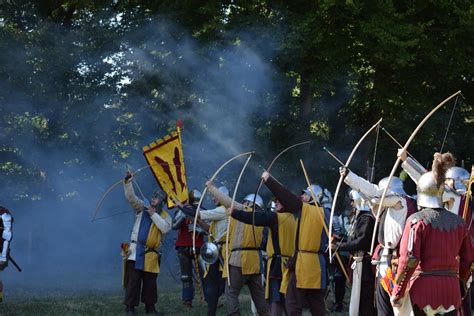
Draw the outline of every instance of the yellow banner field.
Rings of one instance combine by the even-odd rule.
[[[181,203],[185,203],[188,199],[188,193],[182,146],[180,134],[178,126],[178,130],[152,143],[147,146],[143,147],[144,155],[156,179],[162,188],[168,195],[168,207],[171,208],[176,206],[171,198],[178,199]]]

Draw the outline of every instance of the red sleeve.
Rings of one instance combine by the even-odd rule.
[[[413,264],[413,256],[419,262],[421,254],[421,244],[423,231],[425,227],[423,221],[419,220],[413,224],[411,219],[407,220],[400,245],[400,253],[399,264],[396,279],[396,283],[393,290],[393,295],[398,299],[404,297],[408,283],[418,264]],[[413,231],[413,245],[411,253],[408,251],[409,241],[411,231]]]
[[[459,276],[462,281],[466,282],[471,274],[471,265],[474,259],[473,256],[472,244],[470,238],[470,234],[466,227],[464,230],[464,236],[459,254],[460,254],[460,259]]]

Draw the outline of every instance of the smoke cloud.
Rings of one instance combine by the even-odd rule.
[[[25,88],[37,90],[37,98],[30,98],[28,94],[15,87],[16,79],[0,83],[1,90],[10,92],[1,102],[3,115],[26,127],[21,133],[13,135],[4,129],[0,136],[6,147],[19,149],[10,156],[19,161],[19,168],[33,170],[35,175],[18,173],[8,178],[10,185],[1,192],[2,205],[10,208],[15,219],[11,254],[24,270],[19,274],[11,266],[1,274],[8,292],[13,293],[25,290],[77,290],[116,289],[120,288],[120,242],[129,240],[134,218],[133,211],[124,198],[121,184],[109,194],[100,208],[97,222],[91,222],[94,209],[107,188],[122,178],[127,167],[137,169],[146,164],[140,148],[168,133],[178,118],[184,120],[183,141],[189,187],[202,189],[206,176],[210,176],[222,162],[241,152],[259,149],[260,159],[266,159],[266,144],[256,142],[253,127],[255,122],[265,120],[272,111],[272,104],[265,100],[269,93],[273,93],[272,79],[275,71],[261,53],[243,44],[230,46],[212,42],[213,47],[204,46],[193,39],[184,29],[159,17],[154,17],[143,26],[115,37],[94,51],[83,47],[86,37],[96,44],[104,40],[101,27],[111,28],[122,19],[105,11],[101,20],[85,15],[82,19],[90,19],[90,23],[79,30],[72,29],[66,32],[48,22],[40,21],[38,27],[48,29],[41,39],[52,44],[46,51],[41,47],[17,47],[17,54],[1,53],[3,62],[11,56],[12,77],[32,78],[37,81],[25,83]],[[163,277],[178,274],[174,246],[175,232],[170,232],[163,241]],[[249,170],[238,194],[239,198],[254,190],[260,170],[258,159]],[[243,159],[224,170],[216,181],[232,187],[243,164]],[[157,185],[149,171],[144,171],[136,178],[145,195],[150,196]],[[30,75],[31,67],[25,64],[26,56],[36,54],[47,71],[34,76]],[[65,91],[71,91],[69,95],[58,95]],[[35,180],[25,184],[25,178]],[[213,207],[208,199],[205,206]]]

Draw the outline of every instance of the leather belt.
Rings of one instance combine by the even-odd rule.
[[[253,250],[257,251],[262,250],[261,248],[249,247],[241,247],[239,248],[235,248],[231,250],[231,252],[238,251],[249,251]]]
[[[323,255],[324,253],[325,252],[319,251],[312,251],[300,250],[296,250],[300,253],[306,253],[319,254]]]
[[[458,277],[458,272],[455,270],[437,270],[427,271],[419,270],[415,270],[416,277],[417,276],[447,276]]]
[[[274,254],[270,257],[275,258],[273,257],[280,258],[291,258],[292,256],[283,255],[279,254]]]

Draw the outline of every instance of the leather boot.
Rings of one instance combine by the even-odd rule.
[[[132,306],[127,306],[126,308],[126,312],[127,316],[135,316],[137,315],[134,307]]]
[[[156,310],[154,305],[146,305],[145,309],[146,313],[146,314],[155,315],[164,315],[164,313],[161,313]]]

